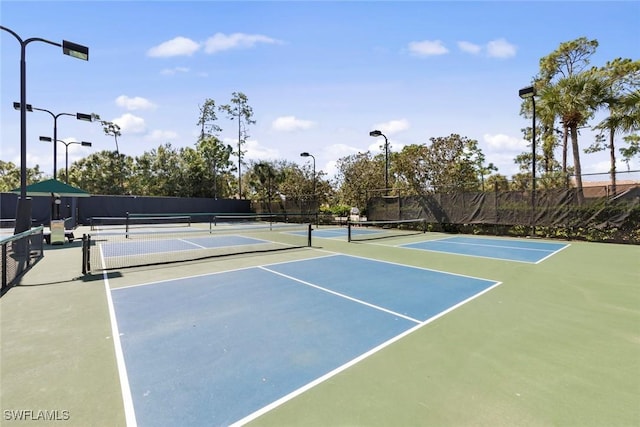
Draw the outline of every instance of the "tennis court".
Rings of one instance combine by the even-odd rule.
[[[496,286],[498,282],[345,255],[334,255],[115,289],[111,291],[122,349],[130,388],[123,393],[130,396],[138,425],[159,426],[190,425],[227,425],[240,421],[245,422],[267,408],[344,369],[359,359],[415,330],[448,311]],[[319,270],[331,273],[319,275]],[[185,413],[194,415],[185,419]]]
[[[214,227],[164,225],[145,230],[79,229],[77,235],[92,234],[92,244],[78,240],[58,246],[45,245],[45,256],[2,299],[2,407],[6,425],[23,425],[25,417],[46,410],[69,419],[38,425],[105,426],[211,425],[304,426],[475,425],[571,426],[640,425],[640,352],[637,345],[640,299],[637,286],[639,246],[467,236],[469,243],[457,236],[413,230],[356,227],[371,234],[348,242],[346,227],[335,227],[338,237],[325,239],[324,227],[313,229],[310,247],[306,227],[218,223]],[[448,246],[481,248],[480,256],[445,250],[446,246],[408,249],[407,245],[437,243]],[[79,264],[88,249],[91,274],[82,275]],[[525,253],[515,263],[511,253]]]
[[[502,239],[455,236],[441,239],[415,242],[399,245],[404,248],[441,252],[453,254],[512,261],[532,263],[536,264],[543,261],[569,246],[569,244],[543,241],[534,241],[522,239]]]

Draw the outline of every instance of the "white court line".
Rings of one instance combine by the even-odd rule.
[[[538,264],[542,262],[559,252],[565,249],[570,246],[570,244],[566,244],[566,245],[555,251],[551,253],[545,257],[536,262],[535,264]]]
[[[411,265],[409,264],[403,264],[396,262],[370,258],[362,256],[348,254],[339,253],[326,250],[318,250],[329,254],[333,254],[328,256],[340,256],[356,258],[377,262],[395,265],[403,267],[435,272],[449,275],[468,278],[485,281],[492,282],[497,282],[494,280],[466,275],[457,273],[429,268]],[[412,248],[403,248],[406,249],[414,249]],[[430,251],[433,252],[439,252],[437,251]],[[444,253],[440,251],[439,253]]]
[[[500,285],[502,282],[495,282],[492,286],[475,295],[474,295],[442,312],[379,345],[322,376],[312,381],[266,406],[241,419],[230,425],[230,427],[240,427],[252,421],[278,407],[320,384],[351,367],[374,354],[405,337],[432,322]]]
[[[517,247],[509,246],[487,245],[470,243],[452,242],[446,241],[455,237],[448,237],[446,238],[429,240],[421,242],[415,242],[398,245],[394,245],[393,247],[404,249],[424,251],[443,254],[451,254],[478,258],[516,262],[535,265],[540,263],[559,252],[570,246],[568,243],[539,260],[534,262],[532,261],[526,261],[500,257],[487,256],[471,254],[467,254],[458,252],[448,252],[443,250],[412,247],[407,246],[422,243],[439,242],[462,245],[481,246],[492,248],[519,249],[534,251],[549,252],[549,250]]]
[[[340,297],[375,309],[395,316],[400,317],[418,324],[422,322],[421,321],[399,313],[393,311],[364,301],[320,286],[311,283],[294,277],[269,269],[261,265],[260,269],[264,270],[269,272],[286,278],[297,282],[320,290]]]
[[[123,286],[113,289],[113,291],[138,287],[158,284],[175,281],[192,279],[207,276],[212,276],[232,272],[246,270],[261,267],[258,265],[253,265],[251,266],[241,267],[214,272],[203,273],[195,275],[183,276],[155,281]],[[265,266],[275,265],[295,262],[306,261],[311,259],[315,259],[336,256],[341,254],[335,253],[329,253],[331,254],[297,260],[291,260],[265,264]]]
[[[449,252],[448,251],[431,249],[411,247],[402,246],[398,246],[398,248],[409,250],[421,251],[435,253],[440,254],[444,254],[462,256],[472,257],[476,258],[496,260],[500,261],[515,262],[529,264],[537,264],[531,261],[525,261],[507,258],[501,257],[494,257],[478,255],[468,254],[453,251]]]
[[[104,270],[103,276],[111,325],[113,341],[122,394],[126,423],[127,427],[136,427],[137,425],[134,406],[129,383],[124,356],[121,343],[119,329],[117,323],[113,301],[111,295],[111,291],[109,283],[107,270]],[[105,265],[102,251],[100,251],[100,257],[104,269]]]
[[[207,247],[203,246],[187,240],[183,239],[176,239],[176,240],[192,245],[202,249],[207,249]]]
[[[530,248],[515,246],[508,246],[478,243],[462,242],[449,241],[445,239],[443,240],[438,240],[438,242],[449,244],[458,245],[480,246],[482,247],[493,248],[514,249],[518,250],[533,251],[549,252],[549,250],[547,249]],[[427,243],[429,242],[424,242]]]

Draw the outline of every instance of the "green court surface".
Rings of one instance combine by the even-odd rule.
[[[106,272],[107,284],[102,273],[86,276],[81,275],[81,241],[61,246],[45,246],[45,257],[0,299],[1,343],[1,425],[127,426],[111,322],[107,286],[113,288],[266,264],[341,253],[501,282],[501,285],[438,318],[348,368],[266,411],[247,424],[256,426],[639,426],[640,418],[640,246],[569,241],[569,246],[537,264],[401,248],[398,244],[451,237],[443,234],[429,233],[405,238],[353,244],[339,239],[314,239],[314,248]],[[179,298],[180,294],[168,294],[166,298]]]

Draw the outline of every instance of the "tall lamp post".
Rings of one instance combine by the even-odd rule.
[[[531,220],[532,236],[535,236],[535,224],[536,218],[535,214],[536,188],[536,112],[535,101],[536,91],[534,86],[530,86],[519,90],[519,96],[523,99],[531,99],[532,103],[532,181],[531,204]]]
[[[17,234],[31,229],[31,200],[27,199],[26,188],[26,175],[27,167],[26,162],[27,154],[26,143],[27,139],[26,126],[26,114],[27,110],[26,93],[26,48],[29,43],[38,41],[53,45],[58,47],[62,47],[63,54],[84,60],[89,60],[89,48],[78,44],[63,40],[62,44],[51,41],[41,38],[31,38],[24,40],[16,33],[12,30],[0,25],[0,29],[9,33],[17,39],[21,47],[20,70],[20,129],[21,135],[20,140],[21,146],[20,150],[21,156],[20,197],[18,201],[16,215],[16,222],[14,233]]]
[[[68,170],[68,149],[69,145],[78,144],[82,146],[91,147],[93,143],[85,141],[78,142],[76,141],[67,142],[63,140],[56,140],[56,142],[62,142],[65,146],[65,183],[67,184],[69,183]],[[40,135],[39,140],[45,142],[52,142],[53,140],[51,137],[41,136]],[[54,170],[55,172],[55,165]]]
[[[385,140],[385,195],[387,195],[389,186],[388,183],[388,171],[389,167],[388,154],[388,140],[386,136],[379,130],[374,130],[369,132],[369,136],[376,137],[383,136]]]
[[[311,154],[307,152],[303,152],[299,154],[302,157],[311,157],[313,160],[313,197],[314,203],[316,200],[316,164],[315,157]]]
[[[45,112],[52,116],[54,121],[53,134],[53,140],[61,141],[57,139],[57,119],[62,116],[75,116],[77,120],[92,122],[94,116],[91,114],[79,113],[60,113],[56,114],[50,111],[50,110],[34,107],[30,104],[27,104],[26,109],[27,111],[31,112],[35,110]],[[53,179],[55,180],[57,177],[57,151],[56,144],[54,144],[53,159]],[[15,102],[12,104],[17,111],[21,108],[21,103]]]

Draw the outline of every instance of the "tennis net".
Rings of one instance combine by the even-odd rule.
[[[232,255],[251,254],[307,247],[311,247],[311,224],[298,224],[274,223],[266,224],[253,222],[206,228],[192,227],[183,231],[177,229],[151,232],[145,229],[103,232],[83,236],[83,273],[132,267],[164,264],[198,260]]]
[[[19,277],[27,271],[39,260],[43,257],[43,227],[41,226],[24,232],[1,239],[0,244],[2,263],[0,289],[0,295],[15,283]]]
[[[136,228],[150,228],[173,227],[190,227],[192,222],[190,215],[174,216],[150,216],[140,217],[127,215],[126,217],[94,217],[90,218],[90,227],[92,231],[114,230],[123,229],[126,231]]]
[[[402,237],[414,234],[425,233],[427,228],[427,223],[425,219],[408,219],[402,220],[359,221],[348,223],[348,241],[363,241],[383,239],[398,237]]]

